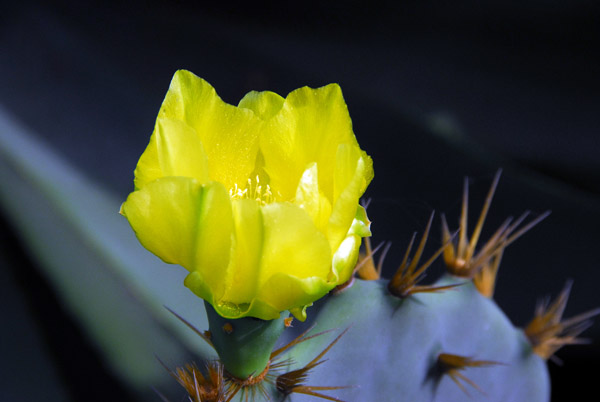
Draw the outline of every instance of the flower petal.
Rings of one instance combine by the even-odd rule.
[[[353,221],[350,229],[348,233],[357,235],[361,237],[368,237],[372,235],[370,228],[371,221],[368,219],[365,208],[359,205],[355,217]]]
[[[335,197],[332,212],[328,225],[328,236],[332,249],[336,250],[339,245],[347,235],[357,214],[357,208],[359,208],[357,201],[364,192],[367,186],[373,177],[373,170],[371,158],[358,148],[347,144],[341,144],[337,150],[335,161],[336,161],[336,167],[334,177],[334,191]]]
[[[193,292],[209,301],[216,297],[220,297],[224,292],[224,278],[229,264],[233,226],[232,208],[227,190],[219,183],[212,182],[202,185],[197,180],[183,177],[165,177],[151,182],[131,194],[123,205],[122,210],[143,246],[168,263],[181,265],[201,279],[211,294],[206,295],[206,290],[191,288]]]
[[[260,92],[256,91],[251,91],[242,98],[238,105],[238,107],[246,108],[252,110],[253,112],[264,120],[269,119],[279,111],[283,105],[284,99],[279,95],[270,91],[264,91]]]
[[[320,277],[297,278],[297,277],[281,272],[271,277],[263,286],[261,290],[261,299],[265,300],[267,304],[275,306],[275,311],[289,310],[299,321],[305,321],[306,317],[306,308],[329,292],[335,285],[328,282],[324,279]]]
[[[138,190],[146,184],[164,176],[159,160],[159,156],[155,133],[153,133],[151,137],[148,145],[141,156],[134,171],[134,186],[135,190]]]
[[[287,203],[275,203],[262,206],[264,225],[264,244],[259,274],[261,286],[259,294],[261,300],[281,311],[304,306],[321,297],[329,291],[336,284],[327,282],[331,272],[332,254],[326,238],[315,226],[307,213],[297,206]]]
[[[256,297],[259,279],[256,270],[260,264],[261,256],[263,251],[264,231],[262,213],[259,202],[253,199],[239,199],[233,201],[234,231],[234,248],[227,279],[227,290],[222,299],[230,303],[249,305],[252,299]]]
[[[329,201],[319,189],[317,164],[313,161],[304,172],[301,177],[296,190],[295,204],[299,206],[307,212],[319,230],[326,233],[327,224],[331,211],[331,205]]]
[[[259,133],[262,127],[262,120],[249,109],[236,107],[223,102],[210,84],[188,71],[179,70],[175,74],[159,113],[159,118],[169,118],[183,121],[197,132],[208,158],[209,173],[211,180],[223,183],[227,189],[233,188],[235,184],[244,185],[253,170],[258,150]]]
[[[358,258],[361,242],[361,237],[354,234],[349,234],[340,245],[334,255],[332,267],[335,275],[337,276],[336,281],[339,284],[347,282],[351,277]]]
[[[159,118],[156,122],[155,129],[152,135],[148,146],[142,155],[135,171],[135,188],[139,189],[148,183],[164,176],[183,176],[197,179],[201,184],[209,181],[208,170],[208,160],[202,144],[197,134],[192,128],[182,121],[168,118]]]
[[[325,236],[319,232],[306,212],[297,206],[289,203],[272,203],[262,207],[264,226],[264,242],[261,265],[259,275],[262,283],[277,273],[282,272],[300,278],[308,278],[314,276],[327,278],[331,267],[332,254]]]
[[[352,128],[350,117],[339,86],[335,83],[324,87],[316,89],[305,87],[291,92],[287,97],[280,111],[268,120],[261,141],[261,147],[265,160],[265,169],[271,178],[271,186],[279,190],[284,199],[294,199],[297,185],[307,165],[312,162],[316,162],[319,169],[319,187],[328,199],[333,200],[333,174],[335,167],[335,161],[332,157],[336,152],[339,144],[346,143],[358,147]]]
[[[201,183],[209,182],[208,161],[204,148],[197,134],[193,129],[183,122],[167,118],[157,119],[156,132],[156,138],[161,168],[165,176],[182,176],[195,178]]]
[[[277,203],[261,206],[255,200],[246,199],[233,201],[233,214],[235,221],[235,235],[233,255],[226,276],[226,290],[222,297],[206,298],[220,315],[229,318],[237,318],[249,316],[265,319],[274,319],[284,310],[293,310],[300,320],[307,317],[302,313],[308,305],[328,292],[336,283],[327,280],[331,275],[331,265],[332,257],[327,240],[321,232],[317,230],[309,216],[299,207],[289,203]],[[186,286],[201,290],[196,294],[209,293],[210,288],[196,271],[186,277]]]

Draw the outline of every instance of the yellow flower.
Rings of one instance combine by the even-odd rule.
[[[369,222],[359,200],[373,176],[372,159],[359,148],[352,130],[351,121],[339,86],[335,84],[316,89],[305,87],[291,92],[285,99],[272,92],[249,92],[236,107],[222,102],[211,85],[189,72],[181,70],[176,72],[159,113],[151,139],[135,170],[135,188],[121,208],[143,246],[166,262],[181,265],[189,271],[184,284],[198,296],[210,303],[218,313],[227,318],[255,317],[263,319],[277,319],[281,311],[290,310],[300,321],[306,318],[305,309],[334,287],[350,279],[362,237],[370,235]]]

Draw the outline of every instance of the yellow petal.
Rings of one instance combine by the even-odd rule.
[[[368,237],[372,235],[370,228],[371,221],[368,219],[365,208],[359,205],[358,209],[357,209],[355,217],[353,221],[350,229],[348,233],[357,235],[361,237]]]
[[[320,231],[326,232],[328,220],[331,212],[331,205],[329,201],[319,189],[317,164],[314,162],[309,164],[307,168],[302,175],[298,184],[296,191],[296,195],[294,203],[306,211]]]
[[[343,241],[338,248],[333,258],[333,272],[336,277],[336,283],[340,284],[348,281],[351,277],[358,258],[361,242],[361,237],[354,234],[350,234]]]
[[[309,216],[297,206],[287,203],[278,203],[262,206],[254,200],[246,199],[233,201],[233,207],[235,239],[233,243],[233,254],[226,275],[222,280],[227,281],[226,290],[222,297],[207,299],[222,316],[229,318],[239,318],[243,316],[251,316],[263,319],[275,319],[283,310],[293,310],[303,321],[306,317],[303,312],[308,305],[328,292],[336,283],[330,281],[332,257],[327,240],[322,233],[317,230]],[[198,273],[191,273],[186,280],[186,286],[198,289],[197,295],[212,292]]]
[[[295,203],[306,211],[313,220],[313,222],[318,214],[319,204],[319,189],[317,163],[312,162],[304,172],[301,177],[296,190]]]
[[[208,161],[210,179],[224,184],[226,188],[233,188],[235,184],[244,185],[253,170],[258,150],[259,133],[262,127],[262,120],[249,109],[236,107],[223,102],[210,84],[188,71],[179,70],[175,74],[159,113],[159,118],[168,118],[182,121],[191,127],[197,133],[204,148]]]
[[[164,176],[159,162],[158,149],[155,132],[153,133],[147,147],[141,156],[134,171],[134,186],[135,190],[138,190],[146,184]]]
[[[336,150],[335,156],[334,185],[334,202],[337,202],[341,195],[345,192],[347,192],[349,187],[357,188],[355,192],[359,197],[363,194],[374,175],[371,158],[357,146],[353,144],[340,144]]]
[[[142,155],[135,170],[135,188],[139,189],[148,183],[164,176],[183,176],[197,179],[201,184],[209,181],[208,170],[208,160],[201,141],[196,132],[183,121],[166,118],[158,118],[148,146]]]
[[[261,265],[259,275],[262,283],[275,274],[281,272],[300,278],[318,277],[327,278],[330,271],[332,256],[327,240],[323,234],[319,232],[306,212],[291,203],[272,203],[262,207],[264,226],[264,241]]]
[[[212,294],[206,295],[198,289],[191,288],[196,294],[203,293],[201,297],[211,300],[223,294],[225,285],[223,279],[227,272],[230,256],[233,221],[231,204],[227,190],[221,184],[213,182],[203,185],[194,179],[179,177],[166,177],[151,182],[131,194],[123,205],[122,210],[143,246],[168,263],[181,265],[191,272],[200,277]]]
[[[338,145],[344,143],[358,146],[352,130],[352,124],[340,88],[336,83],[317,89],[305,87],[291,92],[287,97],[280,111],[267,121],[263,136],[261,138],[261,148],[265,161],[265,169],[271,178],[271,186],[281,192],[283,199],[294,199],[297,184],[309,163],[316,162],[319,170],[319,187],[328,199],[333,200],[333,174],[335,166],[335,159],[331,157],[336,154]]]
[[[227,279],[227,291],[222,298],[228,302],[240,305],[244,304],[248,305],[257,296],[259,275],[257,275],[257,267],[259,267],[263,248],[264,231],[261,207],[258,201],[251,199],[239,199],[233,201],[234,231],[234,249]],[[242,310],[248,307],[240,306]]]
[[[261,286],[259,293],[259,298],[268,304],[275,307],[281,311],[303,306],[319,298],[336,285],[327,283],[331,270],[332,255],[326,238],[315,226],[306,212],[294,205],[286,203],[267,204],[262,208],[264,224],[264,243],[259,275]]]
[[[294,276],[282,272],[274,275],[264,284],[261,290],[261,299],[264,299],[268,305],[273,305],[275,309],[284,310],[289,310],[299,321],[305,321],[306,317],[306,307],[312,305],[312,302],[319,299],[329,292],[334,285],[319,277],[298,278]]]
[[[273,92],[267,91],[259,92],[255,91],[251,91],[242,98],[238,105],[240,107],[250,109],[258,116],[265,120],[272,117],[274,115],[280,110],[283,104],[284,100],[281,96]]]
[[[336,250],[339,245],[347,235],[357,214],[358,200],[362,195],[373,176],[372,159],[357,147],[343,144],[338,147],[335,160],[336,166],[334,178],[335,182],[335,199],[328,225],[328,236],[332,249]]]
[[[157,120],[156,128],[155,132],[158,149],[159,160],[163,174],[166,176],[182,176],[195,178],[201,183],[209,182],[208,161],[204,148],[196,132],[189,126],[181,121],[165,118]]]
[[[233,220],[232,207],[228,192],[220,183],[212,182],[204,186],[205,190],[199,206],[200,211],[197,223],[197,234],[195,254],[194,270],[200,273],[204,280],[211,289],[216,298],[220,298],[226,290],[224,279],[227,275],[232,245]]]

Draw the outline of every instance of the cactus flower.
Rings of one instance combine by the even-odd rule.
[[[291,92],[285,99],[272,92],[250,92],[235,106],[223,102],[210,84],[189,72],[181,70],[176,72],[159,112],[151,139],[135,170],[134,190],[120,208],[142,245],[167,263],[179,264],[189,271],[184,283],[195,294],[210,303],[219,314],[227,318],[255,317],[268,320],[278,318],[282,311],[289,310],[299,320],[306,319],[306,308],[333,288],[350,279],[362,237],[370,235],[369,222],[359,200],[373,176],[372,160],[359,146],[353,133],[351,121],[339,86],[335,84],[316,89],[305,87]]]

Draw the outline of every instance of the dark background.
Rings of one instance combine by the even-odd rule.
[[[376,177],[368,191],[375,242],[392,239],[394,246],[386,262],[388,272],[395,268],[413,231],[421,231],[432,208],[447,214],[450,225],[456,228],[463,176],[470,176],[473,222],[496,169],[505,169],[483,238],[507,217],[531,208],[534,215],[552,209],[552,215],[506,251],[498,281],[497,302],[518,327],[531,318],[537,297],[557,294],[568,277],[575,280],[567,317],[599,305],[600,268],[596,252],[600,239],[600,51],[600,7],[598,1],[493,1],[481,2],[388,1],[366,7],[362,1],[334,1],[317,4],[281,1],[264,7],[256,3],[213,2],[209,7],[193,1],[136,1],[119,4],[101,1],[53,3],[26,1],[0,5],[0,104],[90,177],[125,198],[132,189],[133,169],[149,138],[157,112],[175,69],[186,68],[209,81],[225,101],[235,104],[247,91],[269,89],[284,95],[302,85],[318,86],[337,81],[343,88],[359,143],[374,158]],[[8,308],[9,317],[29,322],[49,356],[38,363],[12,357],[1,369],[23,383],[29,365],[37,365],[57,377],[63,391],[74,400],[128,400],[126,391],[102,364],[101,358],[80,332],[30,259],[4,216],[1,244],[10,261],[10,292],[23,303],[23,310]],[[596,394],[583,376],[598,364],[600,336],[599,324],[587,331],[594,344],[567,348],[558,353],[565,367],[550,364],[555,400],[564,400],[574,390]],[[436,229],[430,241],[432,251],[441,243]],[[15,391],[15,400],[27,400],[28,393]],[[29,338],[14,335],[25,344]]]

